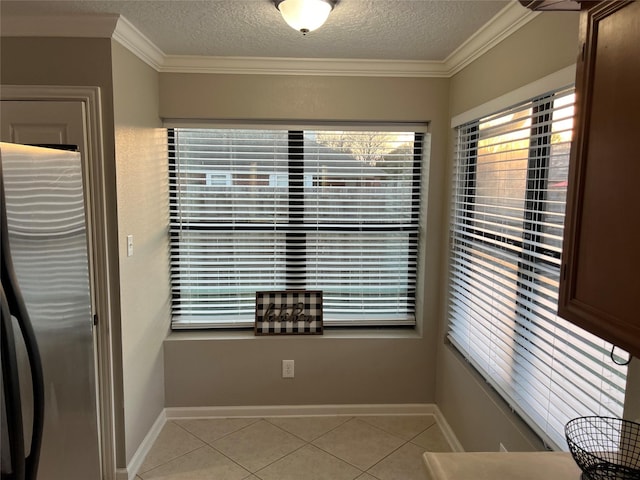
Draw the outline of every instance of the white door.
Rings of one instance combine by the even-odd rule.
[[[59,328],[54,332],[43,326],[34,325],[42,356],[45,381],[45,410],[43,440],[37,480],[77,479],[98,480],[101,472],[96,383],[96,346],[91,314],[85,324],[81,324],[68,331]],[[87,194],[87,144],[85,128],[85,104],[80,101],[24,101],[2,100],[0,107],[0,137],[3,142],[27,144],[54,144],[76,145],[81,154],[86,206]]]
[[[3,142],[26,144],[58,144],[77,145],[84,159],[86,150],[86,140],[84,128],[84,103],[76,101],[13,101],[3,100],[1,104],[0,125],[0,136]]]

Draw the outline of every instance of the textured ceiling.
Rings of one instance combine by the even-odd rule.
[[[509,3],[508,1],[475,0],[469,1],[447,0],[340,0],[324,26],[305,37],[287,26],[271,0],[141,0],[111,1],[89,0],[61,1],[1,0],[0,15],[40,15],[121,14],[167,55],[188,55],[250,57],[271,57],[439,61],[444,59]]]

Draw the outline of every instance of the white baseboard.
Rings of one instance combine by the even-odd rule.
[[[167,420],[166,410],[163,410],[159,415],[133,456],[126,469],[116,469],[116,480],[134,480],[145,458],[151,449]]]
[[[464,448],[457,438],[455,434],[437,405],[434,405],[435,411],[434,415],[437,423],[450,446],[453,452],[464,452]]]
[[[435,404],[359,404],[357,405],[311,405],[251,406],[197,407],[171,407],[165,409],[167,420],[178,419],[213,418],[241,417],[250,418],[255,418],[289,416],[323,416],[386,415],[433,415],[453,451],[461,453],[464,449],[440,410]]]
[[[436,405],[432,404],[360,404],[358,405],[293,405],[271,406],[234,406],[212,407],[171,407],[165,409],[167,420],[179,419],[239,417],[252,418],[290,416],[299,416],[384,415],[418,415],[431,414],[436,415],[436,411],[439,412]]]
[[[352,416],[375,415],[433,415],[453,451],[460,452],[464,450],[437,405],[433,404],[360,404],[358,405],[293,405],[271,406],[234,406],[212,407],[175,407],[165,408],[156,420],[129,463],[126,469],[116,469],[116,480],[134,480],[136,475],[144,460],[157,438],[167,420],[184,419],[225,418],[233,417],[238,418],[252,418],[298,416]]]
[[[115,479],[118,480],[129,480],[129,478],[128,469],[117,468],[115,474]],[[131,476],[135,479],[135,474]]]
[[[433,415],[453,451],[462,453],[464,449],[442,413],[436,404],[360,404],[358,405],[305,405],[301,406],[287,405],[283,406],[197,407],[173,407],[165,409],[167,420],[178,419],[244,417],[254,418],[288,416],[314,416],[341,415],[345,416],[360,415]]]

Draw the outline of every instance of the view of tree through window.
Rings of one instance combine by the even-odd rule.
[[[421,166],[424,133],[405,132],[246,130],[228,129],[174,129],[169,132],[170,154],[173,326],[179,328],[252,325],[256,290],[321,289],[324,295],[325,325],[377,325],[414,324]]]

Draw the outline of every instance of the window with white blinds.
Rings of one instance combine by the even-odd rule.
[[[420,208],[420,186],[424,133],[385,131],[327,131],[175,128],[169,130],[171,213],[172,328],[249,327],[254,323],[256,291],[298,289],[323,290],[324,325],[415,325],[415,298]]]
[[[610,357],[612,345],[558,317],[556,313],[574,99],[573,89],[564,89],[541,96],[504,111],[458,126],[452,207],[449,295],[449,339],[488,381],[552,448],[565,450],[564,425],[570,419],[585,415],[622,416],[626,379],[626,367],[615,364]]]

